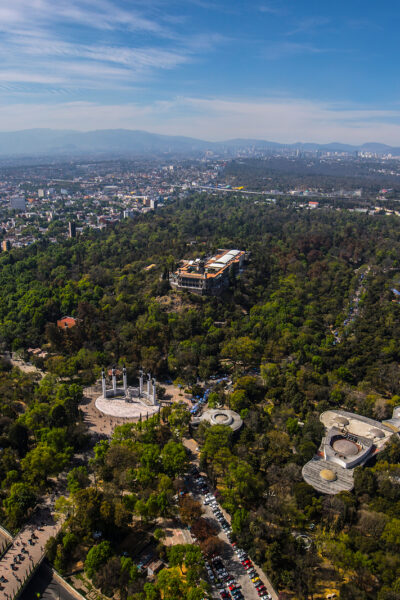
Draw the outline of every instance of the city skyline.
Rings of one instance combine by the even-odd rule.
[[[156,133],[189,136],[212,140],[222,140],[236,137],[274,140],[285,143],[302,142],[326,143],[335,141],[356,144],[374,141],[400,146],[400,110],[397,95],[395,55],[398,48],[394,25],[400,13],[394,2],[386,3],[386,12],[376,6],[339,1],[333,7],[310,2],[258,2],[248,7],[242,2],[209,2],[201,0],[186,2],[103,0],[60,0],[56,7],[47,0],[16,0],[11,7],[0,0],[0,42],[3,58],[0,74],[0,132],[39,127],[86,130],[110,128],[143,129]]]

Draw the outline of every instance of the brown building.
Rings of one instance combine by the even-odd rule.
[[[170,285],[174,288],[180,290],[185,290],[202,295],[218,295],[229,286],[229,277],[230,273],[236,274],[243,266],[245,256],[245,252],[240,250],[231,250],[221,249],[213,256],[205,261],[199,259],[186,261],[182,261],[178,269],[170,275]]]

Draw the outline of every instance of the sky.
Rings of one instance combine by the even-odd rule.
[[[41,127],[82,130],[122,128],[215,140],[250,138],[284,142],[341,142],[358,144],[374,141],[400,146],[400,118],[399,37],[400,5],[397,0],[338,0],[334,2],[307,0],[0,0],[0,131],[9,131]]]

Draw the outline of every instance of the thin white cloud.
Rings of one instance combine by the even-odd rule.
[[[278,6],[275,4],[270,4],[264,3],[260,5],[259,4],[258,9],[259,11],[273,16],[282,16],[287,14],[287,10],[283,7],[282,6]]]
[[[299,42],[279,41],[268,44],[263,48],[262,55],[266,60],[277,60],[291,56],[306,54],[319,54],[327,52],[329,51],[327,49],[323,49],[307,42]]]
[[[55,76],[44,74],[14,70],[2,70],[0,67],[0,81],[5,82],[9,82],[13,83],[18,82],[30,83],[49,84],[58,84],[63,82],[63,78],[59,76]]]
[[[326,17],[315,16],[304,19],[299,20],[296,25],[292,30],[287,32],[287,35],[292,35],[308,33],[312,33],[316,31],[330,23],[330,19]]]
[[[120,89],[135,85],[140,81],[148,83],[158,71],[174,69],[189,62],[197,60],[198,55],[210,52],[218,45],[226,41],[224,36],[211,32],[174,32],[170,25],[175,24],[179,28],[182,19],[175,20],[163,17],[160,10],[152,10],[152,6],[147,6],[149,16],[144,14],[145,7],[140,8],[140,2],[135,3],[136,9],[132,8],[132,3],[119,3],[106,0],[56,0],[14,0],[12,8],[7,7],[5,0],[0,0],[0,54],[3,58],[4,81],[27,83],[26,91],[30,92],[29,83],[58,83],[71,88],[101,89],[100,83],[112,80]],[[102,29],[101,34],[97,33],[93,42],[83,41],[92,39],[90,35],[83,35],[80,41],[76,41],[77,25],[82,26],[84,32],[87,28]],[[6,80],[7,71],[14,76]],[[129,35],[134,31],[138,33],[138,37]],[[86,87],[82,78],[87,76]],[[28,76],[23,79],[24,72]]]
[[[32,56],[53,57],[66,58],[70,57],[93,60],[103,63],[109,62],[118,64],[129,67],[136,71],[147,68],[169,69],[185,63],[190,60],[190,56],[186,53],[176,51],[167,49],[150,47],[134,48],[123,46],[91,45],[81,44],[76,44],[50,39],[42,39],[39,45],[36,40],[29,40],[22,36],[15,40],[22,53]]]
[[[86,0],[47,0],[14,0],[11,9],[6,1],[0,0],[0,27],[6,23],[29,23],[33,26],[54,23],[66,23],[70,22],[90,28],[110,30],[121,27],[134,31],[142,31],[160,34],[167,34],[167,30],[155,19],[150,19],[132,8],[128,10],[122,9],[114,3],[103,0],[93,2]]]

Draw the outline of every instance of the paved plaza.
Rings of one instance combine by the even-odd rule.
[[[95,400],[95,407],[102,413],[109,416],[119,418],[135,420],[144,419],[148,416],[151,416],[158,412],[159,406],[148,405],[144,402],[139,400],[126,401],[126,399],[122,397],[111,397],[105,398],[101,396]]]
[[[116,426],[121,425],[127,422],[127,418],[117,417],[113,417],[100,412],[96,407],[95,403],[99,395],[99,391],[92,388],[86,388],[84,391],[84,398],[79,407],[83,414],[85,424],[92,435],[96,437],[111,437]]]

